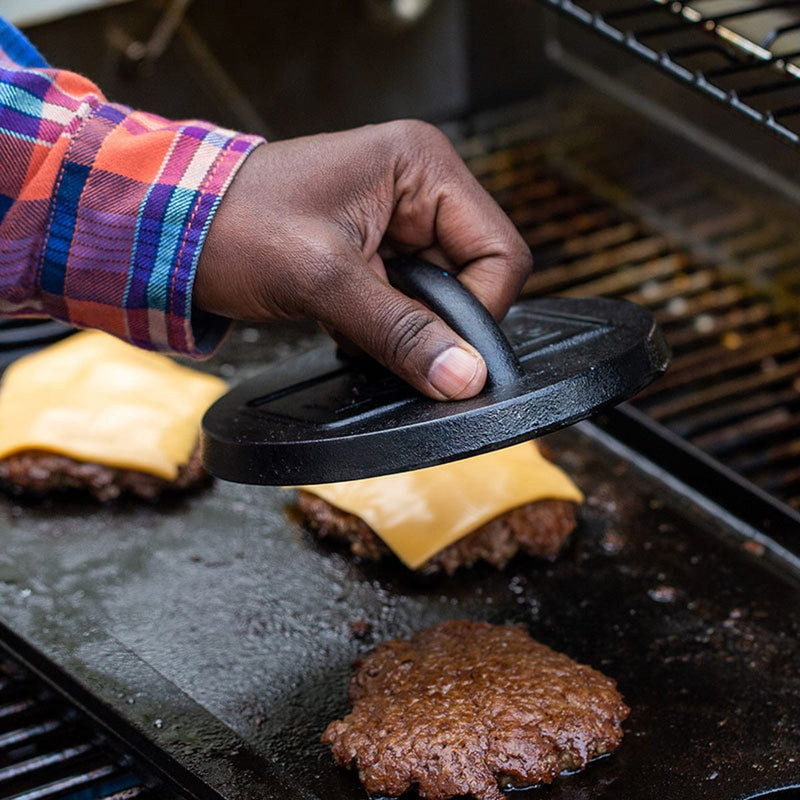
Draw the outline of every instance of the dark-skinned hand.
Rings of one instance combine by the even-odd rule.
[[[193,299],[198,308],[234,319],[254,321],[312,318],[355,344],[425,394],[437,400],[468,398],[478,393],[486,381],[486,367],[480,355],[428,308],[391,287],[386,280],[383,257],[413,253],[455,273],[499,321],[516,297],[531,268],[531,253],[507,217],[471,174],[444,135],[433,126],[417,121],[398,121],[341,132],[274,142],[258,147],[243,164],[216,213],[198,264]]]

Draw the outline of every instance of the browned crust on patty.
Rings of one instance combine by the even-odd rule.
[[[531,639],[523,627],[454,620],[421,632],[410,640],[397,639],[378,645],[362,660],[354,662],[350,686],[351,713],[329,725],[321,739],[331,745],[335,760],[344,767],[355,766],[368,792],[393,797],[416,785],[420,796],[432,800],[468,795],[483,800],[503,800],[500,786],[519,787],[552,782],[562,771],[583,769],[592,758],[614,751],[623,736],[621,724],[629,712],[612,679]]]
[[[202,466],[199,447],[196,447],[187,464],[181,467],[176,478],[171,481],[139,471],[111,467],[95,463],[78,461],[63,455],[33,450],[23,451],[0,460],[0,481],[8,488],[15,492],[42,495],[67,489],[86,490],[102,501],[110,501],[125,493],[149,500],[155,500],[165,491],[186,491],[200,486],[210,479]]]
[[[425,562],[417,571],[427,573],[444,572],[451,575],[460,567],[473,565],[479,561],[486,561],[501,570],[519,550],[535,556],[550,559],[557,556],[576,524],[573,504],[567,501],[548,499],[523,505],[499,516],[445,548]],[[377,561],[392,554],[390,549],[362,519],[339,509],[307,491],[299,491],[298,504],[303,523],[322,538],[328,537],[349,544],[352,554]]]

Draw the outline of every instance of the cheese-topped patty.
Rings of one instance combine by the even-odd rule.
[[[415,570],[438,552],[507,511],[539,500],[556,499],[580,503],[583,499],[581,492],[562,470],[543,457],[533,441],[470,458],[415,471],[340,483],[305,486],[301,489],[321,498],[331,505],[363,520],[407,566]]]
[[[171,481],[177,476],[180,468],[188,463],[197,443],[202,414],[227,388],[223,380],[180,365],[161,354],[141,350],[110,335],[95,331],[78,333],[14,363],[5,373],[0,390],[0,459],[25,451],[46,451],[81,461],[144,472]]]

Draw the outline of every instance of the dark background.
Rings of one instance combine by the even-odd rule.
[[[229,127],[280,137],[303,134],[410,116],[437,122],[453,118],[475,109],[497,106],[528,96],[541,81],[541,47],[530,34],[541,27],[539,10],[532,3],[436,0],[418,23],[406,27],[379,20],[368,0],[269,0],[250,0],[224,4],[214,0],[194,0],[164,54],[147,74],[135,74],[122,55],[131,40],[147,41],[168,4],[151,0],[135,1],[26,28],[27,34],[52,65],[79,71],[96,81],[109,99],[174,118],[204,117]]]

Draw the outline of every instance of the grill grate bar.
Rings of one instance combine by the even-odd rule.
[[[136,797],[142,797],[147,790],[142,785],[132,787],[100,797],[98,800],[130,800]]]
[[[514,213],[514,220],[518,227],[528,227],[539,226],[542,223],[565,223],[564,215],[570,214],[569,220],[576,228],[570,232],[588,231],[600,228],[619,221],[619,214],[613,209],[593,206],[590,198],[583,194],[555,194],[561,187],[553,186],[554,191],[545,198],[549,202],[520,206]],[[516,193],[510,200],[522,202],[530,198],[519,196],[523,193]],[[557,230],[549,236],[553,241],[563,237]],[[542,236],[541,228],[537,227],[535,234]],[[537,187],[544,185],[540,183],[532,186]]]
[[[755,332],[747,344],[730,348],[721,343],[687,353],[677,352],[669,371],[663,378],[643,391],[641,397],[659,396],[672,389],[683,388],[687,385],[706,378],[712,383],[716,383],[721,375],[728,373],[742,374],[752,372],[764,359],[790,356],[800,349],[800,335],[781,337],[781,328],[767,328]]]
[[[790,276],[794,274],[800,275],[800,247],[795,243],[787,243],[786,245],[763,251],[765,252],[751,254],[748,261],[752,268],[759,273],[777,276],[786,274]]]
[[[18,714],[30,709],[36,705],[37,700],[33,698],[27,698],[16,702],[12,702],[4,705],[0,705],[0,719],[10,716]]]
[[[147,769],[132,757],[118,751],[101,730],[59,694],[10,657],[0,643],[0,692],[4,701],[0,705],[0,798],[6,800],[124,800],[130,798],[156,796],[162,800],[177,800],[178,795],[148,773]]]
[[[746,307],[739,306],[727,307],[722,305],[715,308],[711,304],[713,296],[695,304],[699,309],[691,320],[684,316],[664,320],[664,327],[668,330],[677,323],[681,325],[680,329],[670,331],[670,344],[676,349],[685,347],[690,348],[710,339],[716,339],[721,334],[728,334],[732,344],[739,340],[743,331],[767,323],[776,321],[773,308],[767,303],[759,303]],[[664,313],[656,316],[664,318]],[[713,316],[709,311],[715,310]]]
[[[625,294],[638,288],[641,284],[661,278],[668,277],[678,270],[684,269],[689,260],[685,254],[670,254],[627,268],[624,273],[614,272],[593,280],[589,279],[577,287],[566,288],[560,293],[564,296],[586,297],[591,296],[615,296]],[[674,297],[674,286],[668,297]]]
[[[676,308],[682,307],[686,301],[686,298],[698,295],[705,291],[713,288],[716,282],[715,276],[709,271],[701,271],[690,274],[680,274],[673,280],[669,282],[655,283],[648,282],[625,295],[634,302],[657,309],[671,303]]]
[[[681,394],[665,401],[641,403],[649,415],[659,421],[669,423],[680,435],[689,435],[691,431],[691,416],[695,409],[705,410],[710,406],[716,407],[718,416],[724,419],[731,402],[741,399],[743,395],[769,388],[771,392],[781,384],[791,383],[800,372],[800,360],[793,360],[772,369],[759,369],[749,375],[716,382],[709,387],[690,393]],[[798,387],[793,387],[793,391],[798,391]]]
[[[558,205],[569,205],[565,204],[554,204],[556,208],[538,209],[539,213],[519,214],[513,220],[526,236],[531,247],[543,247],[554,242],[559,243],[559,251],[563,245],[569,255],[579,255],[594,250],[593,242],[598,242],[598,247],[630,242],[633,232],[629,224],[619,221],[618,215],[607,209],[585,210],[568,219],[560,219],[553,213],[558,211]],[[547,258],[544,253],[541,258],[546,264]],[[572,237],[566,238],[571,231]]]
[[[112,775],[115,771],[115,766],[108,764],[97,768],[61,779],[39,787],[10,796],[7,800],[39,800],[59,794],[67,790],[81,787]]]
[[[761,440],[770,437],[790,435],[794,433],[800,433],[800,419],[795,415],[790,415],[784,407],[771,408],[760,414],[697,437],[695,441],[701,448],[715,456],[722,456],[741,449],[743,445],[757,444]]]
[[[698,221],[691,220],[687,226],[688,233],[697,239],[712,242],[717,239],[732,235],[736,236],[761,224],[752,211],[748,209],[738,209],[716,217],[706,218],[704,214]]]
[[[744,308],[752,298],[746,288],[738,284],[720,286],[713,282],[713,276],[709,276],[706,286],[707,290],[701,294],[693,296],[687,292],[672,295],[668,304],[662,308],[655,310],[656,319],[663,327],[669,327],[671,323],[679,322],[685,324],[694,320],[695,326],[698,319],[705,319],[699,315],[714,311],[726,311],[737,308]],[[772,310],[768,303],[755,300],[755,308]],[[672,346],[678,346],[673,334],[671,340]],[[673,285],[673,289],[679,288]]]
[[[800,455],[800,439],[795,439],[787,443],[770,447],[762,453],[748,457],[742,457],[735,462],[738,470],[747,475],[759,472],[764,480],[769,480],[768,476],[773,473],[772,467],[775,462],[794,460]],[[781,485],[776,481],[780,480],[784,485],[794,483],[800,473],[796,468],[787,472],[775,473],[775,485]]]
[[[541,252],[534,251],[535,263],[545,265],[549,262],[556,265],[539,273],[535,273],[525,286],[525,292],[551,292],[575,285],[576,281],[594,277],[600,273],[613,271],[624,265],[628,265],[667,255],[670,249],[664,239],[657,237],[627,241],[617,247],[592,253],[591,243],[583,240],[575,244],[573,248],[564,248],[593,254],[571,261],[571,254],[559,253],[557,249]]]
[[[0,751],[9,747],[27,742],[38,737],[41,737],[56,730],[62,726],[62,721],[58,719],[52,719],[41,723],[14,730],[4,734],[0,734]]]
[[[0,768],[0,784],[11,779],[15,779],[21,776],[56,764],[60,764],[88,753],[93,749],[94,745],[88,742],[54,752],[49,752],[4,768]]]
[[[788,404],[794,401],[797,396],[797,390],[790,384],[788,388],[779,389],[772,393],[760,393],[746,396],[742,399],[737,398],[736,394],[725,397],[724,408],[716,407],[697,413],[692,416],[680,418],[672,427],[684,437],[692,435],[694,443],[699,444],[699,437],[703,432],[731,422],[738,424],[738,420],[769,411],[777,405]],[[651,416],[655,416],[651,410]]]
[[[800,6],[791,0],[753,2],[716,14],[704,14],[691,2],[662,2],[658,0],[629,9],[619,9],[618,4],[579,0],[539,0],[544,4],[633,53],[679,82],[685,83],[751,121],[762,126],[792,146],[800,145],[800,120],[792,109],[800,104],[800,65],[796,61],[796,47],[785,48],[781,43],[792,39],[792,33],[800,28]],[[780,91],[796,99],[773,106],[748,102],[747,97],[763,97],[767,84],[779,87],[781,80],[786,87]],[[735,76],[741,84],[734,89],[726,87],[726,79]],[[778,121],[791,113],[792,117]]]
[[[712,80],[760,70],[761,71],[789,62],[800,57],[800,51],[796,50],[792,50],[778,54],[774,54],[770,57],[749,62],[740,62],[724,67],[710,69],[705,72],[706,77]]]

